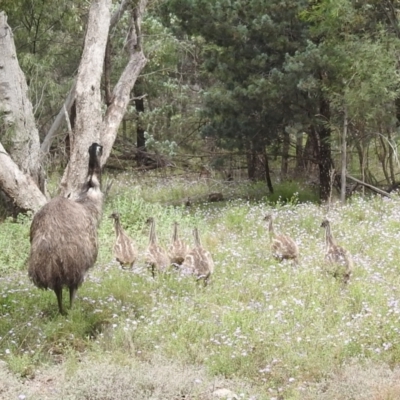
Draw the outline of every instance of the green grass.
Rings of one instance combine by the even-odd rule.
[[[295,181],[288,181],[278,184],[274,184],[274,193],[266,195],[266,200],[272,204],[281,203],[285,204],[289,203],[293,204],[311,202],[318,203],[319,199],[318,194],[316,190],[311,190],[310,188]]]
[[[393,375],[400,361],[400,250],[400,200],[369,199],[355,198],[344,207],[333,205],[328,214],[335,239],[353,254],[355,269],[347,288],[328,274],[324,259],[324,233],[319,226],[327,210],[313,203],[281,202],[274,206],[264,201],[232,200],[216,205],[186,207],[161,204],[169,199],[167,188],[158,182],[152,186],[126,182],[115,182],[107,200],[99,233],[100,249],[98,260],[80,289],[73,308],[66,317],[58,315],[55,294],[49,291],[40,291],[29,282],[26,272],[26,260],[28,255],[30,218],[20,218],[17,223],[7,220],[1,224],[0,241],[3,251],[0,255],[0,357],[8,367],[7,379],[35,381],[35,376],[56,366],[64,371],[72,382],[88,381],[102,389],[104,398],[115,398],[90,371],[108,367],[107,378],[121,384],[121,395],[130,397],[124,381],[138,365],[146,374],[136,376],[142,383],[141,398],[165,398],[167,391],[180,389],[198,399],[213,398],[209,391],[217,378],[221,385],[241,394],[241,398],[266,399],[274,398],[296,399],[345,398],[343,384],[337,376],[358,371],[360,381],[369,387],[379,387],[378,382],[366,382],[365,368],[390,366]],[[143,254],[147,244],[148,230],[145,221],[150,214],[156,218],[159,242],[169,244],[174,220],[180,224],[182,237],[192,244],[191,228],[198,226],[204,246],[212,253],[216,265],[211,284],[205,287],[189,277],[181,277],[172,271],[153,280],[144,266]],[[295,267],[289,262],[278,263],[270,256],[267,231],[263,218],[268,211],[274,213],[276,230],[291,235],[299,244],[301,255],[300,267]],[[113,210],[120,211],[122,224],[140,248],[140,257],[134,270],[122,270],[113,259],[114,232],[110,215]],[[196,389],[181,381],[172,388],[157,373],[150,391],[147,379],[155,359],[163,360],[160,369],[169,366],[178,370],[196,371],[206,388]],[[80,391],[59,377],[54,378],[63,387],[65,398],[85,398],[85,384]],[[400,393],[398,386],[388,381],[385,393],[394,397]],[[113,367],[125,370],[126,376],[114,377]],[[181,196],[176,188],[172,196]],[[208,189],[196,187],[199,193]],[[12,387],[20,388],[13,380]],[[29,398],[36,398],[32,391]]]

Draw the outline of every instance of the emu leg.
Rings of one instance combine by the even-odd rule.
[[[60,314],[64,315],[64,313],[62,305],[62,288],[58,287],[53,289],[56,295],[58,303],[59,310]]]
[[[77,289],[78,288],[73,286],[69,288],[70,294],[70,308],[72,308],[73,302],[75,298],[77,290]]]

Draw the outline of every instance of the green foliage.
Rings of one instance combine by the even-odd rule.
[[[26,263],[29,253],[29,230],[30,222],[29,217],[19,216],[15,222],[10,218],[1,223],[2,236],[1,241],[2,251],[0,255],[0,276],[6,273],[10,270],[19,270],[25,268]]]
[[[216,137],[220,146],[232,149],[236,147],[242,148],[245,142],[257,132],[258,140],[267,142],[276,137],[277,128],[284,118],[285,107],[277,107],[277,101],[282,100],[282,91],[278,91],[269,75],[276,69],[280,69],[287,53],[291,54],[300,43],[292,38],[301,38],[302,23],[296,18],[300,6],[293,2],[286,3],[253,1],[249,2],[237,1],[230,3],[194,1],[190,2],[190,9],[179,1],[172,0],[163,3],[164,20],[174,29],[178,26],[190,35],[200,35],[208,42],[204,52],[204,65],[214,79],[214,85],[205,92],[205,104],[204,115],[208,122],[203,131],[204,135]],[[268,90],[258,90],[263,85],[269,85]]]
[[[155,140],[154,136],[145,132],[146,146],[149,151],[154,151],[158,154],[164,154],[170,156],[168,157],[173,157],[176,153],[176,149],[177,145],[175,141],[173,141],[165,140],[161,142]]]
[[[317,203],[319,199],[317,193],[309,188],[305,187],[299,183],[294,181],[287,181],[282,183],[274,185],[274,193],[267,196],[266,199],[269,203],[274,204],[286,204],[286,203],[294,205],[301,203],[312,202]]]

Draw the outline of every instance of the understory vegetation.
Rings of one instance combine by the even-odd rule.
[[[299,201],[299,194],[286,195],[287,187],[282,188],[282,199],[270,199],[259,185],[202,181],[173,180],[167,177],[142,182],[124,173],[115,180],[107,197],[100,232],[100,253],[95,267],[90,270],[67,317],[58,314],[54,292],[38,290],[27,278],[26,263],[29,252],[30,215],[2,221],[0,235],[0,398],[32,399],[105,399],[126,398],[159,399],[211,399],[216,388],[228,388],[240,399],[394,399],[400,397],[399,377],[400,347],[400,199],[353,197],[345,207],[334,203],[329,206]],[[150,216],[156,217],[158,240],[166,247],[170,241],[174,220],[180,224],[180,236],[193,245],[192,228],[197,225],[204,246],[212,253],[215,263],[215,272],[207,288],[190,277],[182,277],[174,271],[152,278],[142,259],[148,242],[148,228],[144,222]],[[324,258],[324,231],[320,227],[323,217],[330,218],[333,236],[353,255],[355,268],[349,283],[346,287],[329,274]],[[300,247],[300,264],[297,268],[290,262],[280,263],[271,257],[267,227],[262,219],[268,211],[274,214],[276,231],[292,235]],[[120,212],[122,225],[140,249],[140,257],[132,270],[122,269],[114,259],[112,251],[115,236],[109,215],[115,210]],[[227,200],[219,203],[195,202],[213,190],[222,192]],[[177,200],[187,197],[193,200],[190,208]]]

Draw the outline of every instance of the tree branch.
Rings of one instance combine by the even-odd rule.
[[[108,158],[117,135],[118,129],[130,100],[130,94],[139,75],[146,64],[147,60],[143,53],[141,46],[141,35],[140,31],[142,15],[147,4],[147,0],[140,0],[136,8],[132,11],[131,22],[132,24],[128,40],[128,50],[130,54],[129,60],[120,78],[113,91],[112,101],[106,112],[102,129],[103,134],[102,143],[103,147],[102,164],[103,166]]]
[[[14,202],[19,208],[26,211],[28,210],[37,211],[47,202],[45,195],[41,192],[35,182],[28,174],[24,174],[19,168],[17,164],[12,160],[10,156],[5,150],[2,144],[0,142],[0,187]]]
[[[75,94],[76,86],[76,77],[71,88],[63,105],[62,105],[58,114],[48,132],[41,146],[41,161],[47,155],[50,150],[51,145],[54,139],[64,120],[64,108],[69,112],[75,100],[76,92]],[[115,27],[118,23],[122,17],[130,2],[130,0],[122,0],[118,8],[111,17],[109,31]]]

